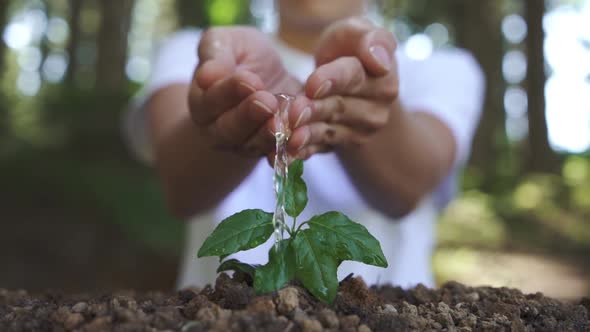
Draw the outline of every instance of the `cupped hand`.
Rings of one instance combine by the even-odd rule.
[[[311,101],[307,110],[298,113],[298,122],[289,142],[289,152],[298,158],[305,159],[316,153],[330,150],[338,146],[361,145],[367,142],[371,136],[386,126],[398,100],[399,82],[394,54],[397,43],[392,33],[382,28],[377,27],[364,18],[352,18],[337,22],[327,28],[321,38],[315,54],[317,67],[307,81],[304,87],[305,94]]]
[[[302,85],[286,71],[267,37],[262,33],[252,28],[244,27],[220,27],[209,29],[203,33],[199,46],[199,64],[195,72],[189,95],[189,106],[192,119],[203,135],[217,148],[230,150],[248,156],[257,157],[270,154],[274,147],[274,125],[273,116],[277,112],[278,104],[274,93],[286,93],[295,94],[301,91]],[[294,108],[293,113],[298,112]]]

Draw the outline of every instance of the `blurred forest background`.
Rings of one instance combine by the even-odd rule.
[[[183,224],[167,215],[152,170],[134,160],[127,150],[121,132],[121,118],[133,97],[150,74],[150,57],[161,39],[178,28],[239,23],[255,24],[270,32],[276,22],[271,0],[221,0],[1,0],[0,9],[0,287],[36,290],[51,288],[79,291],[120,288],[163,289],[174,287],[178,261],[183,242]],[[442,217],[439,229],[440,244],[433,261],[439,282],[454,279],[472,284],[506,285],[532,292],[539,290],[562,299],[590,295],[590,0],[537,0],[381,0],[377,20],[394,31],[410,57],[427,58],[435,49],[458,46],[472,51],[486,73],[488,87],[483,117],[474,142],[472,157],[462,180],[462,192]]]

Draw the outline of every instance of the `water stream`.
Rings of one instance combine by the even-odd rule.
[[[274,165],[274,176],[273,176],[276,204],[273,219],[274,233],[276,246],[283,239],[285,230],[287,227],[286,223],[285,200],[285,192],[283,189],[287,185],[288,165],[287,144],[290,134],[288,116],[288,111],[292,102],[294,97],[284,94],[277,94],[276,97],[279,102],[279,110],[275,117],[276,130],[275,134],[276,145],[276,149]]]

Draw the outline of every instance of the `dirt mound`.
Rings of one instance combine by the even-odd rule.
[[[565,303],[545,297],[541,294],[524,295],[518,290],[503,288],[472,288],[456,283],[448,283],[435,291],[421,286],[405,291],[400,288],[387,286],[368,288],[360,278],[349,277],[342,281],[338,295],[332,306],[320,303],[301,287],[293,285],[269,295],[256,296],[246,277],[240,274],[232,278],[222,273],[214,288],[208,287],[201,290],[184,290],[169,294],[157,292],[147,293],[125,292],[98,296],[82,295],[66,296],[55,292],[37,295],[31,295],[24,291],[0,290],[0,331],[59,331],[63,330],[90,331],[157,331],[161,330],[190,331],[380,331],[440,330],[461,331],[590,331],[589,299],[584,299],[578,303]]]

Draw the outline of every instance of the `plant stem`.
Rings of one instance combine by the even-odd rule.
[[[298,234],[301,229],[302,226],[308,223],[307,221],[302,223],[301,223],[294,233],[296,235]]]
[[[296,217],[293,217],[293,222],[291,230],[295,230],[296,226]]]
[[[288,227],[286,227],[286,229],[290,237],[292,237],[297,233],[293,233],[293,230]]]

